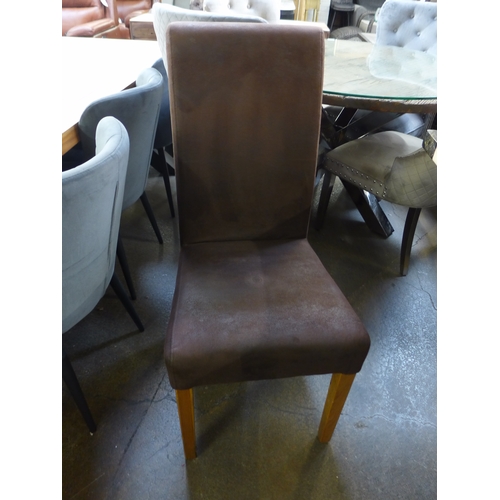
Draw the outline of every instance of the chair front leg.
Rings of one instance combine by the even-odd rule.
[[[318,437],[319,441],[326,444],[331,438],[352,385],[356,374],[347,375],[341,374],[333,374],[331,380],[324,408],[319,428]]]
[[[196,448],[195,423],[194,414],[194,408],[193,389],[188,389],[186,390],[176,390],[176,396],[179,418],[185,456],[188,461],[197,457]]]

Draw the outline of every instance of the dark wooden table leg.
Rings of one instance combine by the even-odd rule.
[[[341,180],[345,189],[355,204],[357,208],[370,230],[386,238],[392,234],[394,230],[387,217],[380,206],[376,197],[370,193],[367,192],[342,179]]]

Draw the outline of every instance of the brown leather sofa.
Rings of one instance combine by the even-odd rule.
[[[118,15],[120,22],[120,28],[123,38],[130,38],[130,26],[129,24],[130,18],[149,12],[153,4],[158,0],[116,0]]]
[[[117,11],[116,0],[62,0],[62,36],[90,37],[98,37],[121,38]]]

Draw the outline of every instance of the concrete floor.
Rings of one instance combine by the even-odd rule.
[[[78,500],[206,499],[297,500],[343,499],[347,500],[432,499],[437,497],[436,360],[436,295],[437,209],[423,210],[416,233],[408,277],[399,277],[399,252],[406,209],[381,203],[396,231],[386,240],[370,232],[337,180],[322,231],[310,230],[310,242],[361,318],[371,336],[372,346],[362,370],[357,376],[330,444],[319,444],[316,435],[330,378],[329,375],[195,388],[198,458],[186,464],[184,459],[174,394],[165,371],[162,349],[174,287],[178,249],[175,220],[170,218],[163,182],[153,170],[146,188],[165,241],[159,245],[140,203],[128,209],[122,216],[122,234],[137,291],[135,306],[147,330],[140,334],[111,289],[91,314],[62,337],[97,424],[99,430],[91,436],[64,384],[62,394],[62,428],[63,498]]]

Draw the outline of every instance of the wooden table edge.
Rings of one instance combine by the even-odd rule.
[[[423,113],[425,114],[436,113],[437,109],[437,99],[426,99],[402,100],[379,98],[370,98],[347,96],[323,93],[322,104],[338,106],[346,108],[362,109],[366,110],[386,112],[415,113]]]

